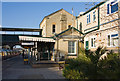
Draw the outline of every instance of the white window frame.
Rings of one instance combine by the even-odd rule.
[[[118,47],[119,45],[117,43],[117,46],[113,46],[113,38],[119,38],[118,37],[119,36],[113,37],[112,38],[112,42],[111,40],[112,44],[112,47]],[[119,39],[118,39],[118,43],[119,43]]]
[[[91,14],[87,14],[87,23],[88,25],[91,21]],[[90,16],[90,17],[89,18],[89,16]],[[90,20],[90,21],[89,22],[89,20]]]
[[[115,5],[114,4],[118,3],[118,0],[114,3],[112,4],[111,3],[111,2],[115,1],[114,0],[106,4],[106,7],[109,3],[109,14],[107,12],[107,17],[108,15],[113,14],[117,12],[119,11],[116,11],[112,13],[111,12],[111,5]],[[118,6],[119,8],[119,5]]]
[[[111,47],[111,34],[108,34],[108,35],[107,36],[107,47]],[[108,45],[108,36],[109,35],[110,36],[110,45]]]
[[[119,38],[119,36],[120,35],[117,33],[111,33],[111,34],[107,34],[107,39],[108,37],[108,35],[110,35],[110,41],[110,46],[108,46],[108,38],[107,41],[107,47],[118,47],[120,45],[116,46],[113,46],[113,40],[112,39],[114,38]],[[112,35],[114,34],[117,34],[119,35],[118,36],[112,37],[111,36]],[[118,39],[118,43],[119,41],[119,39]]]
[[[96,21],[96,11],[93,11],[93,22]],[[94,18],[95,15],[95,20]]]
[[[68,43],[70,42],[74,42],[75,46],[74,45],[74,50],[75,52],[73,53],[69,53],[70,52],[68,51],[68,55],[76,55],[76,46],[76,41],[68,41]],[[68,45],[68,50],[69,50],[69,44]]]
[[[91,48],[96,48],[96,43],[94,43],[96,41],[96,37],[94,36],[92,37],[91,36],[90,42],[91,44]],[[93,47],[92,44],[92,40],[93,38]],[[95,41],[94,39],[95,37]]]

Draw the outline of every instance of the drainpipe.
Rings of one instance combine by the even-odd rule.
[[[78,28],[78,19],[76,15],[77,25],[77,30]]]
[[[118,51],[119,57],[120,59],[120,21],[119,19],[118,21],[119,25],[118,34],[119,39],[117,40],[119,41],[118,46]],[[118,3],[118,18],[120,19],[120,0]]]
[[[98,7],[98,31],[100,27],[100,16],[99,5]]]
[[[79,50],[79,40],[77,40],[77,56],[78,58]]]

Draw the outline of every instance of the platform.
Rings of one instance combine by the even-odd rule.
[[[59,67],[59,64],[56,62],[48,60],[50,61],[46,60],[43,60],[45,61],[37,61],[36,63],[32,64],[32,67],[35,68],[42,68],[55,67]]]

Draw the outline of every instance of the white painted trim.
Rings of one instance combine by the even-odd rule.
[[[114,32],[107,34],[107,39],[109,34],[110,35],[110,46],[108,46],[108,38],[107,41],[107,47],[118,47],[120,45],[116,46],[113,46],[112,43],[112,41],[113,43],[112,38],[117,38],[117,37],[120,38],[119,37],[119,33],[115,32]],[[118,34],[118,36],[114,37],[111,37],[111,35],[113,35],[114,34]],[[119,40],[118,38],[118,40],[119,42]]]
[[[111,35],[109,34],[107,34],[107,47],[111,47]],[[108,35],[110,35],[110,46],[108,46]]]
[[[86,48],[86,41],[88,41],[88,37],[85,37],[84,40],[84,48]]]
[[[109,3],[109,14],[106,13],[106,16],[108,16],[118,12],[119,10],[119,9],[118,7],[118,11],[116,11],[112,13],[111,12],[111,6],[110,7],[111,3],[112,2],[115,0],[109,0],[111,1],[106,3],[106,8]],[[112,4],[113,5],[119,2],[118,0],[116,2]],[[119,7],[119,3],[118,6]]]
[[[93,15],[94,15],[95,15],[95,19],[94,21],[94,16],[93,17],[93,22],[95,22],[97,17],[96,17],[96,10],[92,10],[94,11],[91,13],[95,12]]]
[[[91,36],[90,39],[90,46],[91,48],[96,48],[96,44],[94,47],[94,41],[97,41],[96,40],[96,36]],[[93,47],[92,46],[92,42],[91,44],[92,41],[91,40],[93,37]],[[94,39],[95,37],[95,40]]]
[[[76,55],[76,43],[77,45],[76,41],[72,41],[75,43],[75,47],[74,45],[75,51],[74,49],[75,53],[68,53],[68,55]],[[69,42],[69,41],[68,40],[68,42]]]

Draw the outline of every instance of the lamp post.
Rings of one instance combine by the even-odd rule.
[[[118,53],[120,58],[120,0],[118,3],[118,18],[119,18],[118,22],[119,24],[118,35],[119,39],[118,37]]]

